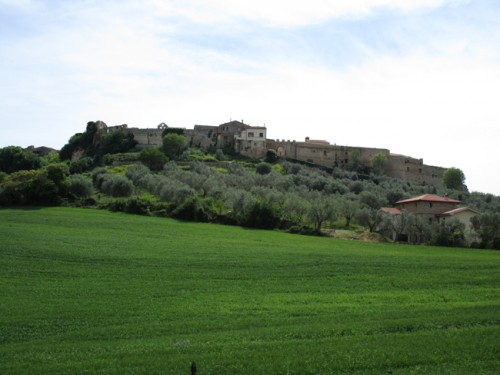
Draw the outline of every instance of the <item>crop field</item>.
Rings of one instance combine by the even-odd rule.
[[[88,209],[60,208],[0,209],[0,374],[19,374],[97,373],[106,374],[191,374],[191,362],[196,362],[198,375],[212,374],[500,374],[500,252],[478,250],[367,243],[329,238],[311,237],[209,224],[185,223],[167,219],[137,216]]]

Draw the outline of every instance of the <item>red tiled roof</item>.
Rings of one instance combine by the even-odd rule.
[[[465,211],[470,211],[474,213],[478,214],[480,213],[468,207],[460,207],[449,211],[447,211],[441,214],[438,215],[441,216],[452,216],[458,213]]]
[[[444,197],[433,194],[426,194],[420,196],[396,202],[396,204],[408,203],[413,202],[417,202],[419,201],[430,202],[451,203],[455,204],[457,203],[461,203],[461,201],[456,200],[448,198],[449,197]]]
[[[400,209],[387,207],[382,207],[381,210],[392,215],[400,215],[401,213]]]

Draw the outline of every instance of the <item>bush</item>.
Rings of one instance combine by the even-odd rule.
[[[69,193],[76,197],[87,198],[91,196],[93,192],[93,187],[92,182],[88,178],[80,174],[76,174],[69,177],[68,188]]]
[[[278,160],[278,156],[277,152],[273,149],[268,149],[266,153],[266,157],[265,160],[267,163],[274,164]]]
[[[139,156],[139,160],[146,166],[150,169],[156,171],[160,171],[168,160],[168,157],[158,148],[145,148],[140,152]]]
[[[40,158],[35,154],[20,147],[16,146],[9,146],[0,149],[0,171],[4,172],[9,174],[15,172],[22,170],[29,170],[36,169],[40,168],[41,164]]]
[[[28,204],[36,205],[43,204],[51,204],[56,203],[59,199],[57,185],[47,177],[47,170],[22,170],[8,175],[2,183],[3,191],[2,193],[5,204],[23,205]]]
[[[115,197],[128,197],[133,193],[134,189],[133,183],[125,177],[121,176],[112,175],[108,174],[109,175],[102,175],[106,177],[104,177],[101,185],[101,191],[106,194]]]
[[[272,167],[269,163],[263,162],[256,165],[256,172],[259,174],[263,175],[271,173]]]
[[[93,158],[89,157],[83,157],[83,158],[70,162],[69,170],[71,174],[80,174],[90,170],[94,166],[94,162]]]

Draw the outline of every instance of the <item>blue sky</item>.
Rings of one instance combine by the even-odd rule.
[[[256,126],[267,125],[269,138],[302,140],[307,136],[343,145],[378,147],[424,159],[425,164],[462,168],[470,190],[500,194],[498,139],[500,134],[500,2],[492,0],[310,0],[306,2],[275,0],[236,1],[232,0],[109,0],[52,1],[20,0],[0,0],[0,114],[0,147],[11,145],[43,145],[59,148],[76,132],[83,131],[88,121],[101,120],[110,125],[127,123],[131,127],[153,127],[162,122],[175,126],[191,128],[196,124],[217,125],[235,118]]]

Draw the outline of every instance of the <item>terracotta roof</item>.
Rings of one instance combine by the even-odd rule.
[[[438,215],[439,216],[452,216],[458,213],[465,211],[470,211],[474,213],[478,214],[480,213],[468,207],[460,207],[443,213]]]
[[[428,202],[452,203],[456,204],[457,203],[461,203],[461,201],[456,200],[448,198],[449,197],[444,197],[433,194],[426,194],[420,196],[396,202],[396,204],[415,202],[421,201]]]
[[[387,207],[382,207],[380,210],[384,212],[388,213],[392,215],[400,215],[401,213],[400,209]]]

